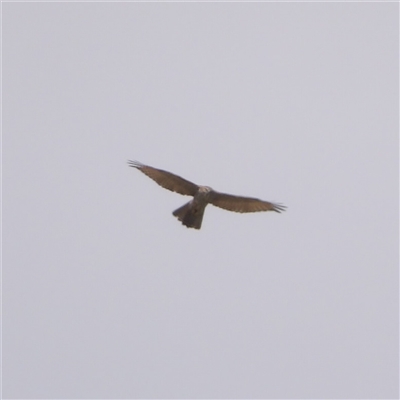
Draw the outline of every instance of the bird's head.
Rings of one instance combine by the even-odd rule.
[[[199,192],[202,193],[207,194],[205,193],[209,193],[214,190],[210,187],[206,186],[200,186],[199,188]]]

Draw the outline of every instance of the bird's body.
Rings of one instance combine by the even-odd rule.
[[[202,221],[204,213],[206,207],[209,202],[210,194],[213,190],[209,187],[205,186],[199,186],[199,188],[193,199],[184,205],[173,212],[173,215],[177,217],[179,221],[181,221],[183,225],[197,229],[201,228]]]
[[[205,209],[208,204],[212,204],[218,207],[231,211],[243,213],[247,212],[268,211],[274,211],[279,213],[285,210],[285,206],[276,203],[272,203],[257,199],[220,193],[207,186],[199,186],[176,175],[166,171],[147,166],[137,162],[131,161],[127,161],[130,166],[138,169],[161,186],[169,190],[185,195],[193,196],[193,199],[173,212],[173,215],[186,226],[191,228],[200,229]]]

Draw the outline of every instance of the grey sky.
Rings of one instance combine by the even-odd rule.
[[[3,397],[13,398],[399,398],[399,292],[398,253],[399,5],[395,3],[3,3]],[[288,206],[288,212],[239,215],[208,206],[200,232],[183,227],[170,213],[189,199],[164,190],[125,163],[128,158],[167,170],[220,191],[280,202]]]

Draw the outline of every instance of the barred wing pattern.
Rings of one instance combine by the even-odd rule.
[[[140,163],[140,162],[128,160],[128,165],[135,168],[136,168],[147,176],[152,179],[158,184],[164,188],[169,190],[180,194],[185,195],[195,196],[199,188],[196,184],[186,180],[179,176],[164,170],[154,168]]]
[[[209,201],[211,205],[212,204],[223,209],[235,212],[243,213],[265,211],[274,211],[279,213],[285,210],[286,207],[282,205],[277,203],[273,203],[254,198],[231,195],[214,191],[213,191]]]

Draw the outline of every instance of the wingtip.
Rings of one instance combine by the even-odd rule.
[[[273,211],[280,213],[286,211],[287,207],[288,206],[285,206],[279,203],[274,203],[274,206]]]
[[[131,167],[137,168],[139,169],[143,167],[144,165],[141,163],[137,161],[129,160],[128,159],[127,164]]]

